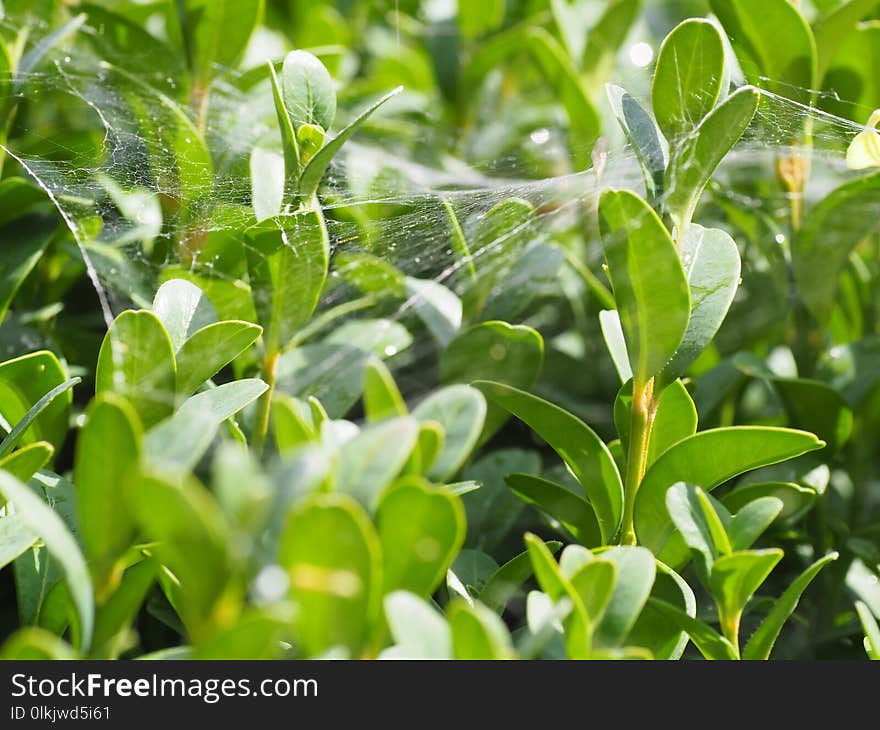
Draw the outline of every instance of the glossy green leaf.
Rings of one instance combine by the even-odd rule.
[[[171,341],[176,354],[188,338],[196,331],[217,321],[217,314],[213,305],[202,290],[188,280],[175,278],[164,282],[157,291],[153,300],[152,311],[162,323]]]
[[[796,430],[756,426],[740,426],[707,430],[685,439],[666,451],[647,471],[638,491],[635,510],[635,524],[639,542],[659,554],[669,538],[671,525],[665,516],[664,504],[666,490],[675,483],[681,481],[699,485],[707,491],[746,471],[787,460],[822,447],[823,443],[811,434]]]
[[[29,444],[5,456],[0,459],[0,469],[9,473],[23,483],[27,483],[33,475],[49,462],[54,452],[53,447],[46,442],[41,441]]]
[[[826,565],[835,560],[839,555],[835,552],[824,556],[812,564],[792,582],[781,596],[775,600],[770,612],[746,644],[743,650],[743,658],[749,660],[768,659],[777,638],[784,624],[796,609],[802,594],[816,576]]]
[[[642,384],[658,373],[675,353],[687,328],[690,305],[687,280],[673,242],[656,213],[638,196],[626,190],[604,190],[599,198],[599,220],[603,246],[619,315],[624,333],[634,378]]]
[[[749,502],[733,516],[727,528],[732,550],[736,551],[748,549],[778,516],[783,507],[782,501],[774,497],[767,496],[759,498]]]
[[[70,531],[58,515],[27,487],[10,474],[0,471],[0,493],[15,506],[15,513],[22,521],[25,528],[39,537],[51,555],[61,566],[70,595],[77,612],[79,624],[80,647],[85,650],[90,646],[94,627],[94,601],[88,568],[79,546]]]
[[[584,564],[569,577],[570,582],[580,598],[591,624],[596,624],[600,622],[612,596],[617,577],[617,565],[614,561],[597,558]]]
[[[252,294],[259,322],[263,327],[267,352],[277,352],[286,348],[296,333],[309,319],[315,310],[326,279],[329,263],[329,240],[323,217],[319,212],[307,211],[293,215],[279,216],[259,223],[246,230],[246,250]]]
[[[852,34],[859,22],[869,15],[870,11],[876,8],[877,4],[876,0],[848,0],[828,12],[814,23],[812,28],[816,45],[817,67],[817,80],[823,81],[837,51],[848,37]]]
[[[0,518],[0,569],[12,562],[35,544],[40,538],[33,531],[29,529],[25,521],[19,515],[11,514]]]
[[[700,489],[691,485],[679,482],[668,489],[666,493],[666,507],[675,526],[686,544],[699,559],[700,576],[706,578],[719,552],[730,553],[731,549],[729,542],[723,545],[724,551],[720,551],[709,521],[712,517],[704,508],[698,496]],[[722,525],[721,532],[725,531]]]
[[[383,652],[380,658],[387,659],[451,659],[453,655],[451,630],[447,622],[431,605],[414,595],[405,591],[395,591],[384,598],[385,618],[396,645]]]
[[[338,480],[338,491],[353,497],[369,510],[374,510],[378,504],[382,492],[402,470],[417,442],[419,427],[418,421],[412,417],[399,417],[371,425],[363,429],[357,436],[347,443],[340,456]]]
[[[486,401],[481,392],[467,385],[450,385],[435,391],[419,404],[411,413],[419,422],[433,421],[441,425],[444,435],[442,448],[427,473],[428,478],[441,482],[450,480],[460,469],[475,447],[483,428],[486,412]]]
[[[173,346],[165,327],[153,312],[128,310],[117,316],[105,337],[100,350],[96,372],[96,393],[111,392],[122,396],[133,406],[145,428],[151,427],[172,413],[174,402],[176,367]]]
[[[748,82],[802,103],[809,103],[811,92],[817,85],[816,47],[812,32],[797,7],[787,0],[710,0],[710,7],[721,22],[731,41],[738,60]]]
[[[420,479],[410,478],[401,481],[385,492],[381,498],[376,513],[376,522],[383,555],[383,593],[401,589],[423,597],[428,597],[442,580],[463,542],[466,528],[464,510],[459,498],[444,488],[435,488]]]
[[[185,398],[193,393],[207,380],[215,375],[224,367],[249,348],[259,338],[263,328],[248,322],[228,320],[208,325],[194,332],[179,349],[176,356],[177,364],[176,385],[178,398]]]
[[[211,444],[221,424],[254,401],[267,390],[267,385],[260,379],[252,378],[230,382],[194,395],[187,399],[174,414],[148,431],[144,443],[145,457],[152,463],[166,468],[189,469],[193,468]]]
[[[783,550],[776,548],[761,550],[740,551],[718,558],[711,569],[708,587],[717,602],[722,625],[726,622],[735,622],[733,626],[738,626],[739,617],[747,602],[764,582],[783,555]]]
[[[4,318],[15,295],[43,254],[50,241],[52,231],[34,223],[23,229],[17,228],[5,237],[3,260],[0,264],[0,322]],[[9,178],[0,183],[0,203],[6,211],[22,211],[21,191],[9,188],[19,178]],[[29,185],[24,185],[25,195],[35,188]]]
[[[4,439],[8,449],[17,444],[21,445],[46,440],[58,451],[63,443],[67,432],[69,414],[72,401],[71,383],[64,368],[55,355],[47,351],[39,351],[0,363],[0,413],[6,423],[13,427],[24,420],[41,400],[58,388],[62,389],[44,403],[44,407],[39,408],[39,413],[26,430],[13,439],[8,436]]]
[[[320,60],[307,51],[297,50],[289,53],[284,59],[281,77],[281,85],[284,102],[294,129],[298,131],[303,124],[318,125],[325,130],[330,129],[336,113],[336,95],[334,83],[326,68]]]
[[[322,495],[313,497],[290,513],[282,534],[278,560],[290,578],[290,596],[297,606],[295,625],[297,638],[309,656],[314,656],[337,646],[346,647],[356,658],[367,640],[369,628],[379,614],[381,591],[381,548],[374,529],[361,507],[346,495]]]
[[[665,38],[659,52],[651,89],[652,106],[658,125],[668,140],[677,140],[687,135],[714,107],[721,93],[724,80],[724,50],[720,34],[714,25],[706,20],[693,18],[684,21],[673,29]]]
[[[158,566],[154,560],[148,559],[140,562],[126,570],[118,586],[108,600],[98,608],[96,615],[93,657],[97,651],[97,658],[116,658],[117,650],[112,644],[118,641],[120,634],[125,632],[135,619],[150,589],[155,582]]]
[[[273,396],[271,409],[272,427],[278,449],[282,454],[286,451],[294,450],[310,442],[317,440],[317,434],[310,417],[308,405],[297,399],[275,392]]]
[[[760,95],[756,88],[747,86],[738,89],[708,114],[696,128],[676,146],[666,172],[665,185],[667,192],[665,203],[679,229],[686,229],[692,218],[702,193],[719,164],[744,133],[757,111]]]
[[[689,287],[691,307],[687,330],[671,361],[666,364],[660,377],[664,384],[684,374],[710,343],[723,322],[732,303],[740,282],[741,266],[738,248],[732,238],[722,230],[705,228],[697,224],[690,224],[687,228],[680,247],[680,255]]]
[[[827,322],[832,310],[840,274],[856,244],[880,227],[880,216],[863,215],[875,201],[880,190],[880,172],[850,180],[824,197],[806,216],[801,229],[792,242],[792,263],[800,297],[820,325]]]
[[[664,190],[664,175],[668,162],[669,154],[656,122],[626,90],[609,82],[606,86],[606,93],[612,110],[628,141],[635,152],[643,171],[649,200],[654,201]]]
[[[6,457],[23,437],[27,431],[37,420],[42,413],[49,408],[52,402],[69,391],[75,385],[82,381],[77,377],[65,381],[54,388],[37,401],[13,427],[0,443],[0,457]]]
[[[617,577],[612,595],[606,606],[601,620],[595,629],[594,640],[597,647],[615,647],[623,643],[638,617],[650,594],[655,578],[656,570],[655,559],[649,550],[641,547],[630,547],[618,546],[602,552],[601,558],[613,562],[616,566]]]
[[[440,364],[440,382],[445,383],[468,383],[480,379],[489,379],[526,390],[534,384],[543,364],[543,339],[537,331],[521,325],[510,325],[504,322],[495,321],[478,324],[462,331],[451,341],[441,355]],[[481,441],[484,442],[495,433],[509,416],[498,406],[489,403]]]
[[[662,600],[651,598],[648,605],[676,624],[687,633],[693,643],[704,657],[711,660],[734,660],[738,658],[735,647],[725,638],[703,622],[690,616],[679,608]]]
[[[373,358],[367,364],[364,375],[364,391],[363,395],[365,415],[368,421],[379,421],[389,418],[407,415],[408,411],[402,396],[388,368],[379,359]]]
[[[869,659],[874,660],[880,660],[880,626],[868,607],[862,601],[857,601],[855,605],[857,613],[865,634],[865,638],[864,643]]]
[[[511,489],[519,498],[543,511],[560,522],[575,538],[581,544],[587,546],[596,546],[602,544],[602,537],[596,515],[590,503],[583,497],[563,486],[542,478],[528,474],[507,474],[505,480]]]
[[[603,5],[603,12],[586,38],[581,67],[581,75],[589,89],[596,89],[610,76],[619,52],[629,36],[629,32],[639,16],[642,5],[641,0],[607,0]]]
[[[76,653],[70,645],[49,631],[35,626],[28,626],[17,631],[8,637],[0,648],[0,658],[7,660],[69,660],[76,659]]]
[[[314,397],[322,404],[331,418],[343,417],[360,397],[363,389],[365,366],[373,355],[366,351],[342,345],[323,344],[298,346],[279,357],[276,373],[276,390],[304,400]]]
[[[470,605],[463,601],[452,602],[446,612],[452,636],[453,655],[455,659],[476,660],[495,660],[512,658],[514,654],[509,632],[501,618],[481,603]]]
[[[821,494],[813,487],[787,482],[759,482],[739,485],[722,498],[723,504],[732,512],[737,512],[753,501],[769,497],[779,500],[782,504],[782,509],[777,519],[787,519],[808,509]]]
[[[335,343],[347,345],[371,352],[382,359],[389,358],[408,348],[413,343],[413,337],[403,325],[391,319],[379,319],[363,318],[348,321],[335,328],[323,341],[327,343]]]
[[[490,402],[494,402],[528,425],[556,451],[582,486],[599,522],[604,542],[608,542],[616,534],[622,514],[623,498],[623,489],[619,473],[608,449],[599,437],[581,420],[553,404],[530,394],[502,384],[479,381],[473,384],[482,391]]]
[[[81,541],[99,592],[103,590],[104,584],[114,564],[132,544],[136,536],[136,525],[127,508],[123,487],[127,479],[134,477],[140,465],[143,435],[141,426],[133,409],[125,400],[111,393],[106,393],[95,398],[87,410],[85,423],[81,429],[77,441],[74,470]]]

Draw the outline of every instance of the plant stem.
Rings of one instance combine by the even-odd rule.
[[[720,623],[723,634],[733,646],[736,654],[737,659],[741,658],[739,642],[739,629],[741,613],[734,616],[729,617],[722,614]]]
[[[654,378],[644,382],[634,381],[631,414],[630,442],[628,450],[624,489],[624,511],[620,543],[627,545],[637,545],[637,540],[634,527],[634,511],[636,495],[647,466],[647,455],[650,436],[656,411],[656,403],[653,397]]]
[[[258,401],[251,444],[254,453],[258,458],[262,453],[268,431],[271,405],[275,384],[277,364],[279,353],[274,349],[268,352],[264,360],[261,372],[261,378],[267,383],[268,387]]]

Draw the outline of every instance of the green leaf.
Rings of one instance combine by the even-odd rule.
[[[334,137],[327,141],[323,147],[315,154],[305,167],[300,178],[298,190],[300,194],[308,198],[314,195],[329,165],[344,144],[359,127],[382,105],[402,91],[402,87],[397,87],[373,103],[362,112],[347,126]]]
[[[289,616],[270,607],[263,609],[249,609],[233,623],[212,634],[207,641],[201,642],[190,658],[201,661],[206,660],[279,660],[285,652],[284,640],[289,639]]]
[[[406,404],[388,368],[377,358],[372,358],[366,365],[364,376],[364,391],[363,395],[365,416],[368,421],[378,421],[408,414]]]
[[[660,48],[651,89],[651,100],[657,123],[668,140],[675,141],[689,134],[714,107],[721,93],[724,82],[724,50],[720,34],[712,22],[699,18],[691,18],[679,24],[667,35]]]
[[[387,490],[380,499],[376,514],[376,522],[383,555],[383,593],[401,589],[406,590],[425,598],[429,597],[442,580],[464,540],[466,526],[463,506],[460,499],[444,488],[435,488],[419,478],[406,478]]]
[[[612,110],[628,141],[635,152],[643,171],[649,200],[654,201],[664,192],[664,175],[668,162],[668,149],[661,137],[659,129],[654,120],[624,88],[611,84],[606,84],[606,93]]]
[[[185,398],[193,393],[207,380],[215,375],[224,367],[249,348],[259,337],[262,332],[262,327],[243,321],[228,320],[207,325],[193,333],[178,350],[177,355],[176,391],[178,399]]]
[[[876,619],[870,611],[867,605],[858,600],[855,605],[858,616],[863,628],[865,635],[864,643],[869,659],[874,660],[880,660],[880,628]]]
[[[308,404],[275,391],[273,395],[271,410],[272,426],[278,448],[280,453],[294,450],[307,443],[317,440],[317,434],[312,422]]]
[[[729,36],[738,60],[748,82],[766,88],[772,92],[806,104],[810,103],[812,91],[817,87],[816,47],[812,32],[798,9],[788,0],[710,0],[710,6]]]
[[[602,544],[602,536],[595,512],[587,500],[564,486],[529,474],[514,473],[505,476],[505,480],[511,489],[519,498],[543,511],[560,522],[575,538],[580,544],[590,547]]]
[[[617,578],[617,563],[599,557],[584,564],[571,575],[569,579],[574,589],[580,597],[589,620],[594,625],[600,622],[611,599]]]
[[[452,659],[452,638],[449,626],[444,618],[427,602],[406,591],[395,591],[384,598],[384,606],[387,623],[396,645],[384,651],[380,657],[386,659]]]
[[[753,469],[787,460],[822,447],[823,443],[811,434],[797,430],[757,426],[738,426],[704,431],[687,438],[667,450],[647,471],[640,485],[635,508],[635,524],[639,542],[659,555],[671,533],[671,523],[665,516],[664,503],[666,490],[676,482],[683,481],[700,486],[708,492],[733,477]],[[675,561],[663,560],[669,564]],[[680,549],[676,556],[681,557]]]
[[[739,617],[747,602],[764,582],[783,555],[783,550],[776,548],[771,549],[742,551],[723,556],[716,560],[709,575],[708,587],[717,603],[722,626],[731,621],[738,627]]]
[[[820,326],[826,324],[831,314],[841,273],[854,247],[867,236],[880,229],[880,217],[864,214],[876,200],[880,189],[880,172],[850,180],[834,190],[813,207],[805,218],[802,227],[792,242],[792,263],[800,297]]]
[[[306,324],[316,309],[327,275],[329,263],[329,240],[322,214],[316,211],[307,211],[292,215],[278,216],[256,224],[245,231],[247,241],[246,250],[252,294],[259,321],[263,327],[267,352],[277,352],[286,348],[298,330]]]
[[[125,400],[111,393],[96,396],[86,412],[86,419],[77,439],[74,472],[74,480],[77,490],[78,519],[83,550],[90,564],[99,595],[103,591],[113,565],[133,543],[136,536],[136,524],[127,509],[122,488],[128,478],[132,478],[140,466],[143,435],[136,413]]]
[[[457,21],[460,34],[468,40],[472,40],[497,27],[503,21],[505,12],[505,0],[475,0],[477,1],[462,4],[458,6]]]
[[[253,31],[260,21],[263,9],[263,0],[185,0],[177,5],[184,8],[183,31],[194,73],[200,84],[207,85],[216,65],[231,67],[235,66],[245,49]]]
[[[772,523],[780,513],[783,507],[782,501],[774,497],[769,496],[756,499],[748,503],[734,515],[727,528],[732,550],[736,551],[749,549],[755,541]]]
[[[493,660],[513,658],[514,654],[509,632],[502,619],[484,605],[477,603],[470,605],[462,599],[450,604],[447,610],[447,616],[452,636],[453,655],[455,659],[474,660]]]
[[[145,540],[154,542],[149,551],[170,571],[171,579],[165,582],[174,606],[194,642],[211,632],[214,622],[221,618],[216,612],[224,606],[231,577],[230,556],[226,542],[228,528],[218,506],[208,491],[192,477],[171,478],[154,474],[144,474],[138,479],[128,480],[125,491],[127,504],[140,527]]]
[[[621,383],[631,380],[633,375],[629,360],[629,357],[619,315],[616,310],[602,310],[599,314],[600,327],[604,341],[611,357]]]
[[[302,125],[318,125],[325,130],[330,129],[336,113],[336,94],[333,80],[326,68],[320,60],[307,51],[298,50],[290,52],[284,59],[281,76],[281,83],[284,105],[289,115],[294,130],[298,131]]]
[[[601,620],[595,629],[594,640],[597,647],[616,647],[623,643],[636,621],[651,592],[654,583],[656,571],[655,559],[649,550],[641,547],[628,547],[621,546],[608,549],[600,554],[601,558],[612,562],[616,565],[617,577],[612,595],[606,606]]]
[[[174,351],[177,353],[188,338],[197,330],[217,322],[217,313],[209,299],[199,287],[185,279],[174,278],[164,282],[157,291],[153,300],[152,311],[162,323],[171,340]]]
[[[111,392],[122,396],[133,406],[145,428],[151,427],[172,413],[174,402],[176,363],[172,343],[162,323],[154,313],[144,310],[137,311],[127,310],[115,319],[103,341],[99,354],[96,372],[96,393]]]
[[[353,497],[362,505],[372,511],[377,507],[382,492],[401,472],[417,442],[419,427],[418,421],[412,417],[398,417],[367,426],[354,438],[347,442],[340,456],[338,480],[338,491]]]
[[[66,660],[77,659],[76,654],[72,647],[63,640],[47,630],[34,626],[30,626],[18,630],[9,637],[0,648],[0,658],[7,660]]]
[[[521,325],[510,325],[504,322],[492,321],[475,325],[459,333],[448,345],[440,357],[440,383],[468,383],[480,379],[488,379],[525,390],[531,388],[537,378],[543,363],[543,339],[537,331]],[[495,404],[489,404],[481,439],[483,444],[501,427],[509,415]]]
[[[0,322],[4,318],[16,293],[42,256],[51,239],[52,231],[33,222],[27,226],[17,226],[8,235],[4,235],[3,259],[0,263]],[[14,211],[19,212],[25,209],[21,200],[23,188],[27,196],[33,188],[29,185],[15,183],[24,183],[18,178],[8,178],[0,184],[0,204],[4,212],[0,216],[5,216]]]
[[[290,596],[297,606],[295,622],[296,636],[308,656],[315,656],[337,646],[345,646],[353,657],[357,657],[368,638],[368,633],[380,610],[381,588],[381,548],[375,530],[361,507],[346,495],[318,495],[310,498],[291,512],[286,521],[279,549],[279,563],[287,571],[290,581]]]
[[[687,328],[690,305],[687,280],[673,242],[656,213],[638,196],[627,190],[604,190],[599,198],[599,219],[605,256],[635,380],[643,383],[658,373],[675,353]]]
[[[462,322],[462,305],[460,299],[450,290],[435,281],[406,277],[404,283],[409,305],[425,324],[437,342],[442,347],[446,347],[458,331]]]
[[[666,507],[673,522],[687,545],[699,559],[700,577],[706,579],[719,552],[726,554],[731,552],[729,543],[723,544],[724,550],[720,550],[715,537],[717,526],[714,532],[710,523],[711,516],[698,497],[699,488],[680,481],[666,491]],[[719,518],[714,514],[716,522]],[[725,531],[722,525],[721,532]]]
[[[282,211],[284,193],[285,173],[285,158],[273,150],[265,149],[261,147],[254,147],[251,153],[250,162],[251,198],[253,210],[257,221],[279,215]]]
[[[679,608],[662,600],[651,597],[649,601],[649,606],[677,625],[686,632],[702,655],[708,660],[734,660],[738,658],[736,649],[727,639],[720,635],[704,622],[690,616]]]
[[[221,424],[258,398],[267,390],[268,386],[260,379],[252,378],[230,382],[194,395],[187,399],[175,413],[148,431],[144,443],[144,449],[147,460],[164,468],[187,470],[192,469],[210,446]]]
[[[660,377],[663,383],[667,383],[682,375],[707,347],[725,319],[739,285],[741,270],[739,251],[733,239],[722,230],[705,228],[693,223],[687,227],[681,244],[680,255],[689,287],[691,307],[687,330],[671,361],[664,368]]]
[[[483,427],[486,411],[486,402],[481,392],[467,385],[450,385],[435,391],[424,400],[413,410],[412,415],[420,422],[434,421],[442,427],[445,438],[440,452],[428,471],[427,476],[436,481],[447,481],[458,472],[475,447]]]
[[[64,368],[53,353],[46,351],[39,351],[0,363],[0,413],[6,424],[24,424],[30,412],[32,420],[23,432],[19,429],[4,438],[4,453],[17,444],[26,444],[38,441],[47,441],[59,452],[67,434],[69,413],[72,402],[71,387],[77,379],[69,380]]]
[[[33,475],[49,462],[54,452],[53,447],[46,442],[41,441],[29,444],[5,456],[0,459],[0,468],[16,477],[23,483],[27,483]]]
[[[697,428],[697,412],[694,403],[681,381],[674,381],[663,390],[658,400],[652,429],[649,440],[646,465],[650,466],[660,455],[676,443],[694,434]],[[631,420],[630,416],[632,404],[632,382],[628,381],[619,391],[614,403],[614,419],[621,443],[625,451],[629,448]]]
[[[839,556],[834,552],[824,556],[812,564],[792,582],[782,595],[774,601],[772,609],[752,636],[747,643],[743,651],[743,659],[749,660],[768,659],[777,638],[784,624],[796,609],[801,595],[820,571],[829,563],[833,561]]]
[[[92,656],[96,658],[116,658],[117,648],[113,646],[129,627],[135,619],[150,589],[155,582],[158,566],[155,560],[146,559],[127,569],[118,586],[108,600],[98,608],[95,621],[95,631]]]
[[[48,392],[19,420],[5,438],[0,443],[0,457],[6,457],[22,438],[27,430],[52,403],[55,399],[71,390],[73,386],[81,382],[81,378],[77,377],[65,381]],[[50,444],[50,456],[52,448]]]
[[[723,497],[722,501],[726,508],[732,512],[737,512],[753,501],[771,497],[780,501],[783,505],[778,519],[788,519],[797,514],[802,513],[812,505],[821,494],[816,488],[788,482],[757,482],[759,483],[742,484],[737,486]]]
[[[708,114],[696,128],[676,146],[667,169],[665,179],[666,196],[665,204],[680,231],[688,227],[703,191],[717,167],[748,127],[758,108],[760,94],[755,88],[747,86],[738,89]]]
[[[479,594],[480,601],[489,608],[499,614],[503,613],[508,603],[518,590],[534,572],[528,550],[514,557],[499,567],[488,579]],[[560,549],[563,543],[556,541],[549,541],[544,543],[548,551],[553,555]]]
[[[413,337],[403,325],[391,319],[378,319],[365,318],[356,320],[349,320],[335,328],[322,342],[329,343],[335,343],[342,344],[368,351],[381,358],[389,358],[408,348],[413,343]]]
[[[77,612],[79,623],[80,649],[87,650],[91,643],[94,623],[94,601],[88,568],[76,540],[58,515],[27,487],[10,474],[0,471],[0,493],[15,506],[15,513],[21,520],[25,528],[40,538],[50,554],[61,566],[70,595]]]
[[[608,449],[599,437],[581,420],[555,405],[523,391],[498,383],[479,381],[474,383],[485,395],[488,400],[504,408],[531,428],[553,448],[566,464],[581,485],[596,514],[604,543],[610,541],[616,533],[622,516],[623,488],[617,468]]]
[[[0,569],[6,567],[29,549],[40,539],[37,534],[30,530],[25,522],[20,516],[13,513],[0,518]]]

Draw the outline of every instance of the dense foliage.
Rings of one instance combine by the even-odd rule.
[[[322,0],[4,0],[0,39],[0,247],[0,641],[4,658],[828,658],[880,658],[880,111],[880,0],[692,0],[680,2],[517,0],[331,2]]]

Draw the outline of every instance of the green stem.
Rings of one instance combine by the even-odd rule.
[[[737,660],[741,658],[739,642],[739,629],[741,613],[731,617],[727,617],[722,613],[720,617],[721,628],[724,635],[734,648]]]
[[[279,353],[275,349],[266,355],[261,372],[261,377],[269,386],[258,400],[251,445],[254,454],[259,457],[262,453],[268,431],[272,398],[274,393],[277,364]]]
[[[634,381],[631,414],[630,442],[628,448],[624,489],[624,509],[620,543],[627,545],[637,545],[637,540],[634,525],[634,513],[636,494],[646,470],[648,447],[656,409],[653,393],[653,378],[645,382]]]

